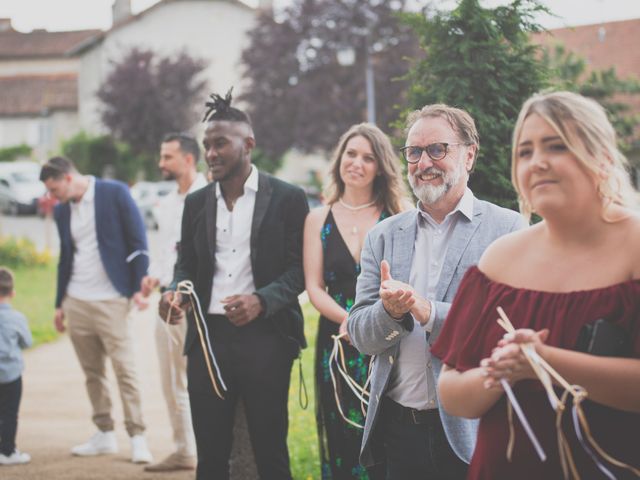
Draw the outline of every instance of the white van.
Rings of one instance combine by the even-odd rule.
[[[17,161],[15,162],[0,162],[0,210],[13,215],[22,214],[35,214],[37,210],[37,203],[39,198],[46,193],[46,189],[43,183],[39,181],[39,176],[41,168],[39,164],[29,161]]]

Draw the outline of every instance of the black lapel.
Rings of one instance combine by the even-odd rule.
[[[256,196],[254,211],[252,222],[250,245],[251,245],[251,260],[252,266],[255,266],[257,251],[258,234],[268,208],[271,198],[273,189],[268,176],[262,172],[259,172],[258,189]]]
[[[206,241],[208,245],[211,258],[211,264],[215,266],[216,236],[217,199],[216,196],[216,182],[212,182],[206,192],[205,203],[206,231],[207,235]]]
[[[94,211],[95,219],[99,219],[104,218],[102,201],[103,199],[101,195],[102,191],[102,185],[100,181],[96,178],[94,181]],[[105,222],[95,221],[96,231],[96,237],[99,245],[100,244],[101,232],[103,225],[108,227],[108,221],[105,225]]]

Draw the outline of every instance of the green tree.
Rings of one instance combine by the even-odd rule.
[[[481,7],[479,0],[460,0],[456,8],[448,13],[429,9],[419,14],[405,14],[405,20],[419,36],[426,57],[415,62],[407,76],[411,84],[408,94],[409,111],[433,103],[444,103],[467,110],[475,120],[480,136],[481,147],[475,169],[470,181],[470,186],[478,197],[512,208],[516,207],[516,197],[510,181],[510,152],[511,136],[516,117],[524,101],[531,95],[546,86],[548,71],[539,58],[539,47],[530,43],[530,34],[541,30],[534,20],[536,13],[547,10],[535,0],[516,0],[507,5],[491,9]]]
[[[109,176],[130,183],[135,180],[136,174],[150,164],[149,160],[142,156],[134,154],[131,148],[126,144],[115,140],[110,136],[92,136],[84,132],[80,132],[62,144],[62,154],[72,160],[82,174],[90,174],[98,177]]]
[[[409,28],[399,21],[398,14],[404,10],[407,0],[294,0],[274,18],[268,14],[257,17],[255,28],[249,34],[248,45],[241,56],[249,85],[241,99],[246,102],[252,119],[257,143],[265,160],[277,166],[286,152],[293,147],[303,152],[328,151],[334,147],[339,137],[350,125],[366,121],[367,94],[365,76],[367,59],[371,59],[375,80],[376,122],[384,131],[397,115],[397,104],[403,101],[406,83],[397,79],[408,71],[405,57],[416,53],[416,41]],[[354,56],[348,61],[341,55],[349,52]]]
[[[621,150],[627,154],[636,144],[640,145],[636,129],[640,121],[640,114],[631,113],[628,101],[629,96],[640,94],[640,83],[636,78],[623,79],[619,78],[614,68],[587,71],[587,62],[581,57],[569,51],[562,44],[558,44],[553,47],[545,49],[542,58],[544,65],[550,72],[550,81],[553,88],[573,91],[598,101],[607,111],[618,136]]]

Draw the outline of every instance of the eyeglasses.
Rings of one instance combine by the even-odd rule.
[[[414,164],[419,162],[422,157],[423,152],[426,152],[430,159],[434,161],[442,160],[447,155],[450,146],[466,145],[471,145],[468,143],[454,143],[438,142],[424,146],[426,147],[414,146],[406,146],[400,149],[402,152],[403,156],[407,163]]]

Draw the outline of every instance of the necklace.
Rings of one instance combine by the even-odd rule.
[[[354,212],[373,206],[376,202],[376,199],[368,203],[357,206],[353,206],[343,201],[342,198],[339,198],[339,202],[342,206],[351,211]],[[349,232],[353,235],[358,235],[359,231],[358,226],[354,224]]]
[[[374,205],[376,203],[376,199],[368,203],[357,206],[353,206],[343,201],[342,198],[339,198],[339,202],[342,206],[351,211],[358,211],[369,207]]]

